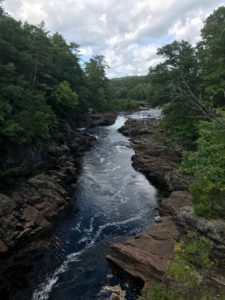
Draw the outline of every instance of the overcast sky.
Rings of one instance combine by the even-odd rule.
[[[225,1],[217,0],[5,0],[4,5],[6,11],[17,19],[22,19],[34,24],[38,24],[43,20],[51,33],[58,31],[65,37],[68,42],[74,41],[81,46],[81,51],[84,61],[94,54],[101,54],[105,56],[110,68],[108,72],[108,77],[119,77],[127,75],[141,75],[147,73],[149,66],[154,66],[161,60],[156,54],[157,48],[174,40],[185,39],[194,44],[199,40],[200,34],[200,30],[203,25],[203,21],[213,10],[221,5],[225,4]]]

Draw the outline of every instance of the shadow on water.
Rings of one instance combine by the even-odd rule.
[[[31,300],[78,300],[107,299],[109,295],[102,291],[102,286],[120,284],[127,292],[127,300],[137,299],[137,293],[142,283],[137,284],[121,271],[115,270],[105,258],[111,243],[120,240],[124,236],[135,234],[150,225],[154,219],[154,210],[156,203],[156,192],[143,175],[133,169],[131,165],[131,157],[134,153],[132,149],[127,147],[129,140],[116,130],[123,125],[126,119],[124,116],[119,116],[114,125],[107,127],[97,127],[88,131],[97,137],[97,141],[92,149],[86,153],[83,159],[83,167],[81,175],[78,181],[76,192],[73,199],[74,205],[73,211],[67,219],[60,223],[55,233],[58,246],[54,251],[48,252],[39,267],[39,275],[35,277],[34,285]]]

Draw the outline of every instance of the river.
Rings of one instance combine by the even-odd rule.
[[[125,280],[112,276],[112,266],[105,258],[111,243],[119,240],[124,236],[132,235],[149,226],[154,221],[154,209],[156,205],[156,190],[143,175],[133,169],[131,163],[131,156],[135,153],[128,146],[129,140],[116,130],[123,125],[126,120],[126,116],[119,116],[113,126],[105,127],[99,127],[89,130],[89,133],[95,135],[97,139],[92,149],[85,154],[83,158],[82,170],[73,199],[74,205],[69,218],[60,223],[55,234],[60,245],[61,256],[58,265],[53,269],[51,262],[51,256],[54,261],[53,252],[48,258],[44,266],[40,266],[41,272],[32,296],[32,300],[79,300],[108,299],[108,295],[102,290],[102,286],[119,284],[127,290],[127,300],[137,299],[135,289],[130,288]]]

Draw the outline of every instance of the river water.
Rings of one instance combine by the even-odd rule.
[[[149,226],[154,221],[154,209],[156,205],[156,191],[143,175],[133,169],[131,163],[131,156],[135,153],[128,146],[129,140],[116,130],[123,125],[126,120],[126,116],[118,116],[114,125],[107,127],[98,127],[88,131],[96,136],[97,140],[91,150],[84,155],[82,172],[78,182],[76,192],[73,199],[74,207],[70,217],[57,227],[56,236],[60,244],[60,250],[63,256],[55,269],[42,266],[41,283],[36,286],[31,300],[79,300],[108,299],[109,295],[102,291],[102,286],[119,284],[126,289],[129,300],[136,299],[135,289],[130,289],[126,281],[111,275],[112,271],[112,266],[105,258],[111,243],[120,240],[122,236],[126,236],[134,234]]]

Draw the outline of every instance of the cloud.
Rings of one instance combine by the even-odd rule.
[[[161,60],[156,55],[156,49],[174,39],[185,39],[194,44],[200,39],[200,30],[203,25],[203,21],[212,10],[222,4],[222,0],[150,0],[128,0],[124,1],[106,0],[36,0],[7,0],[4,4],[5,9],[16,18],[28,21],[32,23],[37,24],[44,20],[48,29],[52,32],[59,31],[69,42],[74,41],[81,45],[81,54],[84,54],[84,60],[94,54],[100,54],[104,55],[111,68],[108,72],[109,77],[139,74],[138,75],[147,73],[149,66],[153,66]]]

